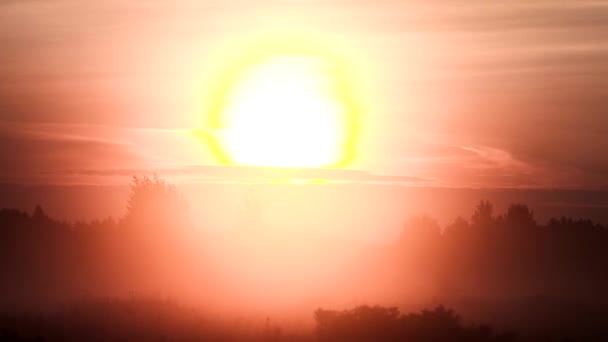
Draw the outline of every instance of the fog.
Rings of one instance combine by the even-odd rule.
[[[581,208],[600,211],[604,192],[493,190],[498,205],[473,199],[483,190],[404,188],[381,185],[323,184],[207,185],[176,187],[158,178],[135,177],[125,197],[120,215],[111,218],[72,222],[54,217],[38,205],[32,212],[6,208],[0,212],[3,225],[1,307],[48,311],[98,298],[146,298],[165,299],[186,305],[227,324],[235,319],[257,324],[269,320],[292,332],[311,332],[315,322],[311,313],[320,307],[339,310],[367,305],[396,306],[406,313],[443,304],[455,308],[467,322],[488,322],[501,329],[547,333],[547,327],[566,323],[551,314],[571,310],[574,305],[581,316],[604,309],[607,300],[603,290],[608,283],[605,276],[607,229],[594,221],[563,217],[542,222],[532,207],[522,204],[503,205],[517,197],[542,203],[540,213],[551,214],[551,203],[559,203],[561,195],[581,204],[571,206],[572,213]],[[115,188],[100,197],[108,200],[108,193],[121,197]],[[531,327],[524,322],[532,318],[540,320]],[[439,213],[443,220],[434,219],[432,213]],[[60,204],[69,206],[71,198]]]

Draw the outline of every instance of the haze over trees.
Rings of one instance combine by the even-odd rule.
[[[314,335],[304,334],[297,338],[327,341],[506,341],[521,339],[574,337],[585,340],[608,338],[608,294],[608,229],[589,220],[560,217],[541,224],[536,221],[533,210],[524,204],[513,204],[503,213],[495,213],[491,202],[481,201],[468,219],[459,217],[443,228],[427,215],[408,219],[398,240],[383,246],[356,246],[348,242],[348,237],[341,241],[272,238],[262,231],[239,235],[240,230],[214,235],[198,232],[191,221],[188,205],[175,188],[158,177],[134,177],[124,216],[88,222],[65,222],[49,217],[39,205],[31,213],[9,209],[0,209],[0,307],[5,314],[0,322],[7,338],[36,337],[23,331],[33,329],[59,340],[82,340],[82,334],[59,329],[61,325],[78,326],[84,331],[118,323],[120,318],[107,312],[132,312],[134,316],[125,317],[127,328],[120,328],[99,340],[148,339],[174,336],[178,340],[209,340],[211,336],[233,336],[214,325],[198,325],[198,319],[227,303],[234,307],[252,306],[250,313],[276,312],[270,298],[286,301],[318,295],[317,299],[301,305],[309,322],[314,308],[330,306],[341,310],[318,309],[314,314]],[[12,311],[51,312],[66,304],[85,311],[85,315],[58,314],[38,322],[25,316],[15,320]],[[172,298],[199,308],[203,313],[188,313],[169,304],[150,304],[127,298]],[[255,336],[266,339],[286,338],[288,332],[275,329],[274,321],[262,323]],[[155,327],[147,335],[133,327],[140,318],[143,326],[153,326],[150,322],[174,320],[175,325]],[[91,298],[117,298],[100,305],[92,305]],[[175,311],[174,318],[149,316],[157,310],[163,315]],[[297,276],[286,275],[285,269],[297,270]],[[507,334],[500,331],[516,331],[517,335]],[[490,323],[495,330],[478,323]],[[91,321],[84,321],[88,311]],[[377,303],[386,306],[368,306]]]

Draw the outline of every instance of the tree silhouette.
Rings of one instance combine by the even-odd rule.
[[[127,212],[123,219],[127,224],[139,227],[172,227],[179,226],[188,219],[189,213],[187,202],[180,195],[175,187],[169,184],[155,174],[151,177],[147,176],[134,176],[132,180],[130,193],[127,204]]]
[[[504,224],[512,226],[525,227],[536,226],[536,222],[534,218],[534,213],[527,205],[521,204],[513,204],[509,206],[509,207],[504,217]]]
[[[36,205],[32,216],[33,219],[39,221],[43,221],[48,219],[48,217],[40,205]]]
[[[460,234],[460,233],[468,231],[470,227],[469,223],[465,219],[460,216],[447,226],[446,227],[444,231],[444,235],[449,236],[455,234]]]
[[[504,214],[494,212],[491,202],[481,201],[468,221],[460,217],[443,229],[429,216],[414,217],[407,222],[399,241],[384,250],[370,248],[362,252],[366,265],[377,266],[382,272],[370,272],[365,267],[352,279],[368,284],[382,276],[396,281],[394,301],[406,298],[406,291],[420,295],[421,301],[430,299],[435,303],[448,303],[466,318],[480,321],[492,316],[492,323],[506,322],[544,337],[530,340],[546,340],[545,336],[587,336],[599,341],[608,341],[608,326],[604,323],[608,313],[608,232],[604,226],[586,219],[560,218],[552,219],[546,224],[536,221],[533,210],[523,204],[512,204]],[[125,216],[120,220],[109,219],[70,223],[57,220],[47,215],[39,205],[31,212],[0,208],[0,303],[72,298],[91,293],[105,295],[132,293],[143,287],[157,291],[176,285],[170,281],[194,279],[195,269],[201,272],[199,280],[212,280],[215,274],[199,262],[201,243],[176,229],[188,223],[188,207],[176,188],[155,176],[137,176],[133,178]],[[486,326],[465,326],[454,312],[443,307],[405,315],[395,308],[365,306],[345,311],[318,310],[315,315],[318,338],[329,341],[508,341],[510,336],[496,334]],[[276,340],[282,335],[268,325],[265,336]]]
[[[472,216],[471,223],[475,226],[479,227],[484,226],[488,226],[492,225],[494,221],[493,212],[493,205],[488,201],[482,200],[477,206]]]

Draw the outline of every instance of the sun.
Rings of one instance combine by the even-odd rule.
[[[333,89],[331,75],[327,74],[322,59],[308,56],[272,56],[268,60],[245,71],[231,92],[229,100],[225,107],[223,114],[226,126],[222,133],[222,146],[235,163],[239,164],[284,167],[316,167],[334,164],[340,157],[344,132],[343,126],[345,109]]]
[[[343,164],[352,157],[355,107],[348,90],[348,85],[342,65],[334,58],[315,50],[304,50],[300,48],[283,51],[268,51],[251,55],[243,62],[238,64],[225,79],[216,96],[211,116],[214,133],[213,144],[220,159],[231,164],[294,168],[306,168],[335,166]]]

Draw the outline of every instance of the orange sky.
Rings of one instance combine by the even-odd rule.
[[[357,67],[357,87],[362,98],[361,131],[356,158],[347,170],[327,178],[355,182],[398,182],[439,186],[599,188],[608,185],[607,103],[608,5],[598,1],[573,0],[537,1],[413,1],[370,0],[284,1],[134,1],[20,0],[0,3],[0,181],[23,183],[126,183],[133,172],[153,169],[177,181],[238,181],[264,178],[247,168],[212,168],[218,163],[194,131],[202,127],[206,78],[212,71],[212,63],[226,44],[260,32],[293,29],[311,32],[343,47]]]

